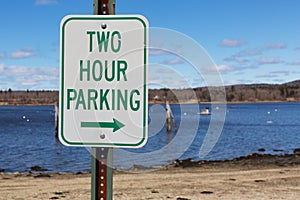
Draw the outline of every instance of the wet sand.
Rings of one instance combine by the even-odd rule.
[[[195,163],[188,160],[178,163],[174,166],[170,166],[146,172],[137,171],[134,169],[130,172],[126,172],[114,171],[113,179],[114,199],[129,200],[134,199],[138,200],[155,199],[175,199],[179,200],[190,199],[291,199],[298,199],[300,195],[300,155],[296,154],[292,155],[281,156],[259,155],[254,154],[230,161],[203,162]],[[20,200],[45,199],[90,199],[91,189],[91,174],[87,173],[83,174],[9,174],[1,173],[0,178],[0,199],[16,199]]]

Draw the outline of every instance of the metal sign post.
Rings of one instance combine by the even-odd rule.
[[[125,148],[140,148],[147,142],[148,132],[147,128],[148,120],[148,78],[147,74],[148,70],[148,22],[146,18],[140,15],[123,15],[107,16],[115,13],[115,0],[94,0],[94,15],[67,15],[62,19],[60,27],[60,96],[59,139],[66,146],[75,146],[92,147],[92,200],[112,200],[112,147]]]
[[[112,159],[113,153],[112,155],[113,148],[109,147],[98,147],[96,148],[92,148],[92,194],[91,199],[94,200],[112,200],[113,193],[112,190],[113,181],[112,168]]]
[[[113,173],[112,169],[113,159],[113,147],[92,147],[92,187],[91,200],[113,200]],[[115,15],[115,0],[94,0],[94,15]]]

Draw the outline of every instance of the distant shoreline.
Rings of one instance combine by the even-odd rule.
[[[170,102],[170,104],[179,105],[179,104],[186,105],[192,105],[196,104],[201,105],[213,104],[211,105],[218,104],[249,104],[262,103],[260,104],[267,103],[295,103],[300,102],[300,101],[245,101],[227,102],[202,102],[200,103],[194,102],[188,101],[190,102]],[[0,107],[5,106],[54,106],[57,104],[55,103],[50,103],[42,104],[44,103],[36,104],[11,104],[3,102],[0,102]],[[165,102],[163,101],[148,101],[149,106],[150,105],[159,104],[165,104]]]
[[[192,104],[197,104],[201,105],[212,104],[244,104],[261,103],[291,103],[300,102],[300,100],[296,100],[294,101],[237,101],[231,102],[233,101],[227,102],[199,102],[201,103],[193,102],[170,102],[170,104],[187,104],[185,105]],[[165,104],[165,102],[163,101],[150,101],[147,103],[151,105],[154,104]]]
[[[246,84],[215,87],[199,87],[195,88],[173,89],[168,88],[152,89],[148,89],[148,98],[149,104],[164,104],[166,98],[170,104],[210,104],[216,98],[227,101],[226,104],[243,103],[262,103],[285,102],[300,102],[300,80],[296,80],[291,82],[280,84]],[[0,90],[0,105],[51,105],[57,103],[59,100],[59,90],[48,91],[44,90],[36,91],[32,90],[20,91],[9,89],[7,90]]]

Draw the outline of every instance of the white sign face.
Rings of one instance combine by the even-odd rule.
[[[59,137],[61,142],[66,145],[72,146],[116,147],[137,148],[143,146],[147,140],[148,106],[147,69],[148,54],[147,50],[148,40],[148,22],[143,16],[137,15],[114,15],[110,16],[92,15],[71,15],[66,17],[61,21],[60,34],[61,47],[60,60],[60,102]]]

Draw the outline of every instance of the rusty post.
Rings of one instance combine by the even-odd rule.
[[[113,148],[102,147],[100,148],[92,148],[92,200],[112,200],[112,154]]]
[[[112,186],[113,182],[112,170],[112,166],[113,148],[109,147],[103,147],[99,148],[97,147],[93,147],[92,150],[92,200],[112,200],[113,198]],[[115,15],[115,0],[94,0],[94,15]]]
[[[94,0],[94,15],[114,15],[115,13],[115,0]]]

